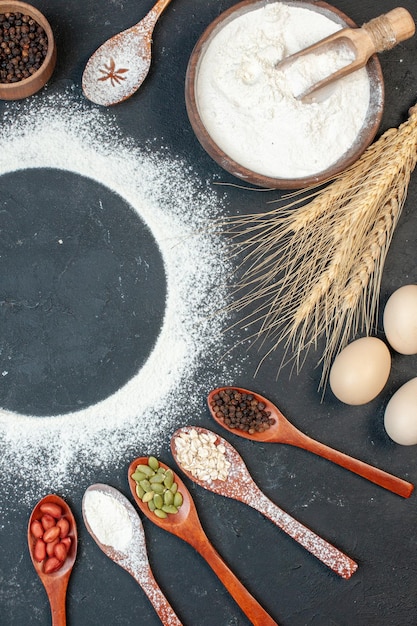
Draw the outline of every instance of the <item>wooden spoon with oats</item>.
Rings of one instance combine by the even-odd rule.
[[[240,501],[259,511],[341,577],[347,579],[355,572],[358,566],[352,559],[282,510],[261,491],[252,478],[242,458],[233,446],[221,437],[204,428],[198,427],[184,427],[177,430],[173,435],[171,441],[171,448],[173,456],[181,469],[189,478],[204,488],[215,493]],[[210,457],[198,451],[198,446],[191,444],[194,454],[189,456],[183,453],[182,441],[190,435],[191,441],[196,439],[194,432],[199,436],[208,436],[212,443],[212,447],[219,449],[224,458],[224,465],[218,455],[214,456],[215,461],[214,465],[221,468],[218,474],[211,474],[209,461]],[[227,472],[223,473],[223,464]]]

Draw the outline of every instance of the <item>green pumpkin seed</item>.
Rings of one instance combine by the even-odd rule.
[[[164,481],[164,476],[161,474],[155,474],[154,476],[150,477],[149,481],[153,484],[154,483],[158,483],[162,484]]]
[[[155,494],[153,500],[155,505],[157,509],[162,509],[164,502],[162,495],[158,494]]]
[[[163,511],[166,513],[173,514],[177,514],[178,512],[178,508],[173,505],[163,505],[162,507],[162,511]]]
[[[183,504],[183,497],[181,493],[180,492],[176,492],[173,499],[173,505],[178,508]]]
[[[167,470],[164,481],[165,486],[169,489],[171,488],[174,482],[174,476],[172,470]]]
[[[166,490],[163,497],[164,501],[164,504],[169,505],[173,504],[174,502],[174,495],[170,490]]]
[[[178,514],[178,508],[183,504],[183,498],[180,492],[178,492],[178,485],[175,481],[173,470],[162,467],[156,457],[150,456],[148,459],[148,465],[139,464],[132,476],[136,483],[136,493],[143,502],[147,504],[150,511],[154,512],[156,516],[162,519],[166,518],[170,514]]]
[[[136,484],[136,493],[140,499],[142,499],[145,493],[144,489],[138,484]]]
[[[155,471],[157,471],[159,467],[159,462],[154,456],[150,456],[148,459],[148,464],[151,469]]]
[[[137,470],[131,475],[131,476],[134,481],[139,482],[142,480],[146,479],[147,477],[144,473]]]
[[[147,465],[140,464],[136,467],[136,471],[139,471],[145,474],[145,476],[149,478],[149,477],[154,475],[154,470],[150,467]]]
[[[150,492],[147,492],[143,495],[142,500],[145,504],[153,499],[154,499],[154,495],[155,495],[153,491],[148,491]]]
[[[146,479],[143,480],[139,482],[140,486],[145,490],[143,491],[148,492],[152,491],[152,486],[148,480]]]

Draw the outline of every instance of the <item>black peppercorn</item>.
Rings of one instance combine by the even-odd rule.
[[[265,404],[257,400],[253,394],[242,393],[234,389],[227,389],[220,391],[213,396],[211,403],[211,407],[216,416],[219,420],[223,421],[226,426],[232,429],[237,429],[253,434],[267,430],[271,425],[275,423],[275,419],[271,417],[271,412],[266,410]]]
[[[19,13],[2,13],[0,17],[0,83],[15,83],[34,74],[41,66],[46,56],[48,45],[47,36],[43,28],[32,17]]]

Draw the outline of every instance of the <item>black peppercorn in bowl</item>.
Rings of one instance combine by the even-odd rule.
[[[41,89],[50,78],[54,70],[56,62],[56,48],[52,30],[45,16],[38,10],[29,4],[17,1],[13,2],[0,0],[0,100],[19,100],[32,95]]]
[[[244,181],[264,188],[283,189],[300,189],[320,184],[331,179],[354,163],[373,141],[381,121],[384,103],[384,83],[381,66],[376,54],[371,57],[366,67],[339,81],[334,90],[321,100],[307,104],[296,102],[296,95],[287,92],[291,83],[275,69],[279,61],[341,28],[357,25],[342,11],[322,0],[242,0],[222,13],[208,26],[196,43],[188,63],[185,82],[185,103],[190,124],[203,149],[226,171]],[[306,79],[313,68],[306,68]]]

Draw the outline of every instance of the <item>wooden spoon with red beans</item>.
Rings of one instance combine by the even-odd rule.
[[[66,594],[68,583],[76,557],[77,549],[77,530],[75,520],[70,508],[64,500],[55,494],[51,494],[46,496],[36,504],[30,516],[27,533],[29,552],[35,569],[45,588],[50,604],[52,616],[52,626],[66,626]]]

